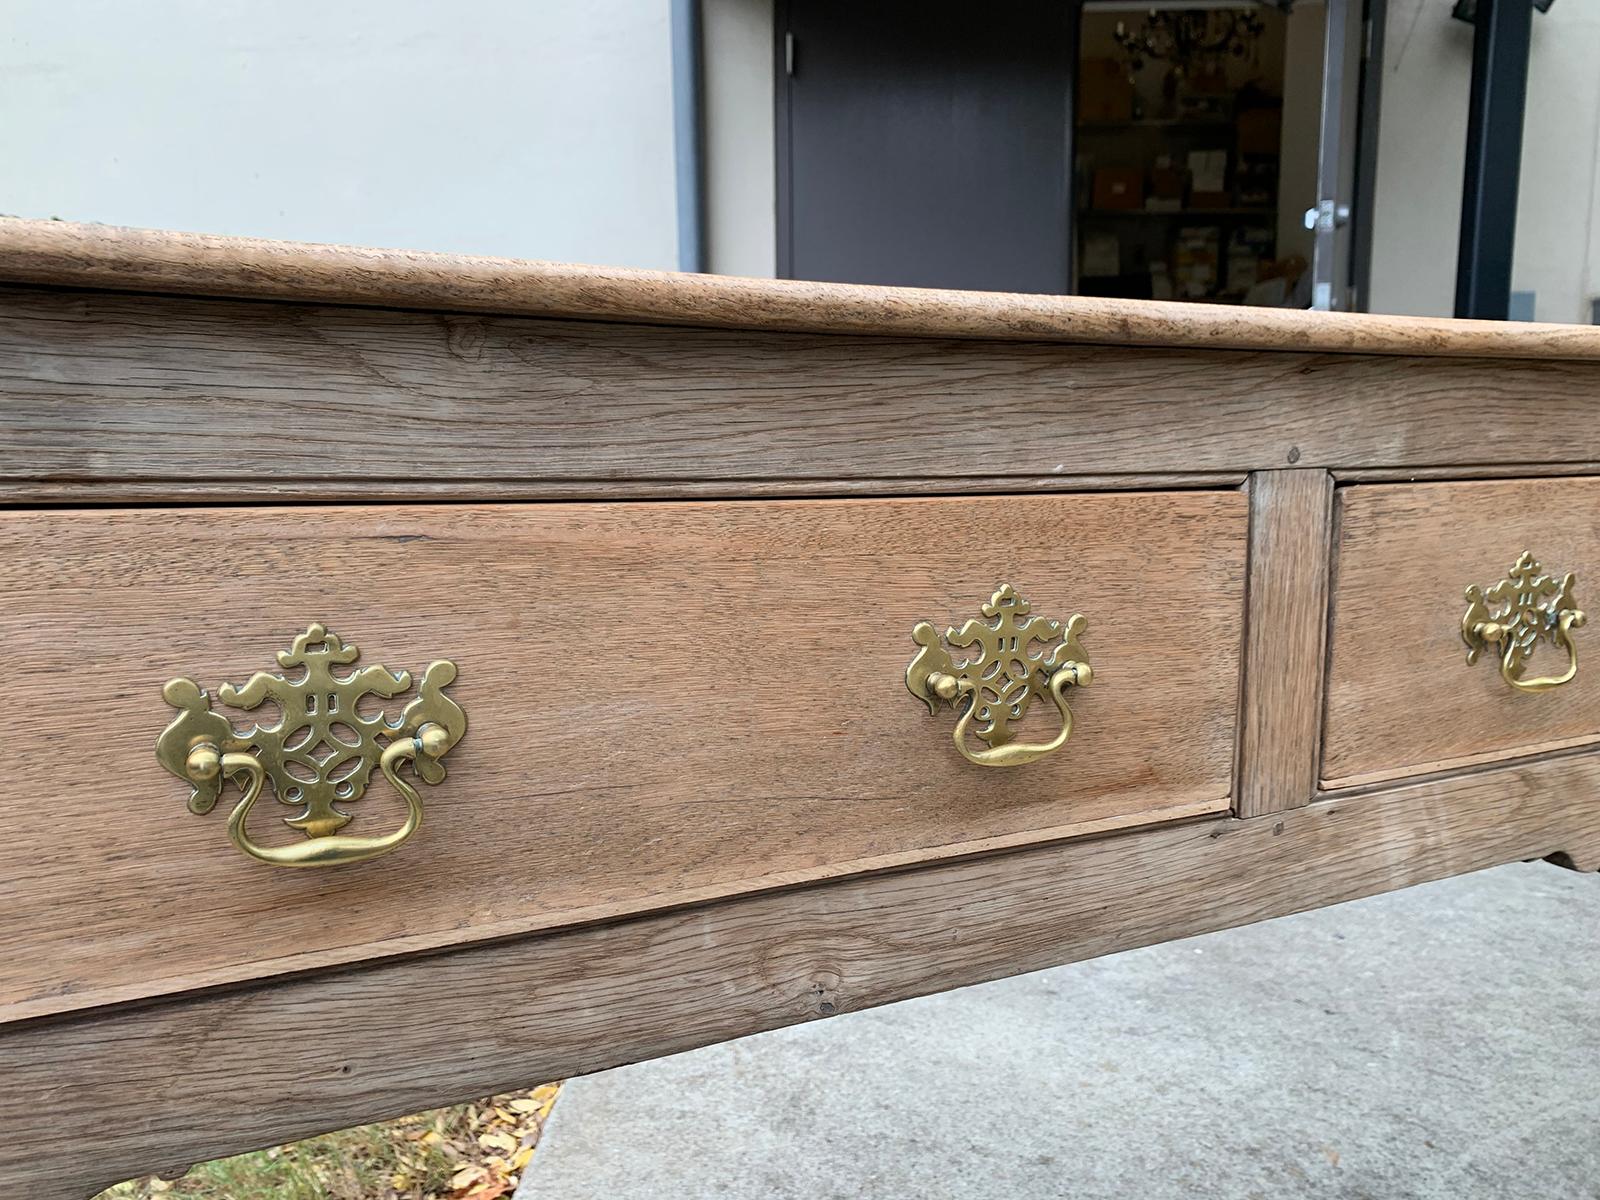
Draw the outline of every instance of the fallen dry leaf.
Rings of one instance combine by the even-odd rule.
[[[514,1153],[518,1148],[518,1141],[506,1133],[498,1131],[492,1131],[479,1135],[477,1140],[479,1145],[487,1149],[499,1150],[507,1154]]]
[[[180,1180],[141,1179],[122,1184],[101,1195],[100,1200],[281,1200],[289,1196],[315,1196],[322,1200],[503,1200],[524,1176],[560,1088],[558,1083],[493,1097],[481,1101],[348,1130],[218,1162],[199,1164]]]
[[[477,1165],[471,1165],[460,1170],[449,1180],[449,1187],[453,1190],[460,1190],[478,1183],[487,1177],[488,1172],[484,1167]]]

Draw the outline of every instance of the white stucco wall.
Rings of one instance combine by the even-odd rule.
[[[0,213],[213,232],[669,268],[677,266],[668,0],[139,0],[0,0]]]
[[[702,0],[704,67],[707,233],[709,270],[719,274],[769,278],[776,273],[776,230],[774,16],[772,0]]]
[[[1535,14],[1512,286],[1537,292],[1536,319],[1587,323],[1590,319],[1590,298],[1600,292],[1600,3],[1591,0],[1555,4],[1546,15]]]
[[[251,235],[659,267],[677,266],[668,0],[272,0],[0,0],[0,212]],[[1374,232],[1372,307],[1377,311],[1446,315],[1452,308],[1472,31],[1439,0],[1390,0]],[[1562,0],[1536,19],[1513,286],[1535,292],[1540,320],[1585,321],[1600,277],[1600,0]],[[765,0],[705,0],[709,265],[719,272],[767,276],[775,268],[771,5]]]
[[[1374,311],[1423,315],[1449,315],[1453,310],[1472,47],[1472,27],[1449,18],[1449,5],[1431,0],[1390,0],[1386,39],[1374,224],[1371,306]],[[1587,323],[1590,297],[1600,290],[1600,4],[1593,0],[1563,0],[1534,21],[1512,288],[1536,292],[1536,319]]]

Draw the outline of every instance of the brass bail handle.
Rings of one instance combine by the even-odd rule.
[[[410,761],[421,780],[434,785],[446,778],[442,758],[466,732],[466,713],[443,691],[457,676],[456,664],[445,659],[432,662],[397,720],[358,712],[358,703],[368,696],[391,698],[409,689],[412,676],[376,665],[339,673],[334,668],[354,663],[360,652],[320,624],[313,624],[277,657],[281,667],[304,667],[304,676],[291,680],[278,673],[258,672],[239,688],[227,683],[218,688],[218,700],[247,711],[270,699],[281,707],[279,722],[238,733],[229,719],[212,710],[210,697],[192,680],[180,677],[167,683],[162,695],[179,712],[157,740],[157,759],[166,770],[191,784],[189,810],[201,815],[212,811],[227,780],[236,781],[242,795],[226,822],[230,840],[243,854],[271,866],[318,867],[361,862],[390,852],[410,838],[421,824],[423,809],[419,790],[399,772]],[[376,767],[406,803],[406,817],[399,827],[383,835],[359,836],[336,832],[353,819],[339,805],[360,800]],[[283,820],[308,840],[280,846],[263,846],[251,837],[246,821],[269,782],[277,800],[298,810]]]
[[[1559,581],[1544,572],[1531,552],[1523,552],[1504,579],[1486,588],[1472,585],[1465,590],[1468,608],[1462,620],[1462,636],[1468,647],[1467,662],[1474,665],[1482,653],[1492,647],[1499,660],[1499,673],[1505,682],[1519,691],[1536,693],[1564,685],[1577,677],[1579,653],[1571,632],[1585,625],[1586,613],[1577,607],[1574,597],[1575,575],[1569,572]],[[1526,677],[1525,673],[1528,661],[1541,641],[1547,641],[1567,656],[1567,669],[1555,676]]]
[[[952,737],[964,759],[979,766],[1008,767],[1026,764],[1063,747],[1071,736],[1074,721],[1065,693],[1068,688],[1090,686],[1094,672],[1079,639],[1088,622],[1078,613],[1062,622],[1030,615],[1031,605],[1009,584],[1001,584],[981,610],[984,617],[968,619],[960,628],[948,628],[943,642],[960,650],[973,649],[973,656],[958,663],[941,641],[932,623],[920,622],[912,630],[912,640],[920,647],[906,670],[906,685],[934,713],[942,702],[960,709]],[[1046,743],[1017,742],[1011,725],[1022,720],[1034,698],[1050,697],[1062,722],[1058,733]],[[972,739],[984,742],[983,748],[973,748]]]

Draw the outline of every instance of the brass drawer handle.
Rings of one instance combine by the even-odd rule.
[[[368,695],[388,699],[410,688],[411,674],[373,665],[335,675],[333,667],[354,663],[360,651],[315,622],[277,657],[280,667],[304,667],[304,676],[293,681],[278,673],[257,672],[241,687],[222,683],[217,694],[223,704],[250,711],[270,699],[282,709],[278,723],[239,734],[227,718],[211,710],[211,698],[191,679],[180,677],[166,683],[162,696],[180,711],[159,737],[155,754],[163,768],[192,784],[189,808],[199,815],[213,810],[226,779],[242,780],[242,797],[227,820],[230,839],[244,854],[273,866],[304,867],[352,863],[386,854],[408,839],[419,826],[423,811],[418,790],[398,773],[404,762],[414,761],[417,774],[430,785],[442,782],[446,773],[441,760],[466,732],[466,713],[442,691],[457,677],[455,663],[441,659],[427,666],[414,697],[395,721],[358,712],[358,703]],[[338,834],[352,818],[336,805],[361,799],[376,766],[407,803],[406,821],[387,835],[372,837]],[[301,810],[284,821],[307,836],[308,841],[277,847],[262,846],[250,838],[245,822],[269,779],[277,800]]]
[[[949,628],[944,640],[957,649],[977,648],[976,656],[957,663],[941,643],[933,625],[922,621],[912,629],[912,639],[921,647],[906,670],[906,687],[934,713],[941,702],[963,707],[953,733],[954,744],[968,761],[981,766],[1006,767],[1027,763],[1064,746],[1072,732],[1072,715],[1064,694],[1067,687],[1089,687],[1094,674],[1079,639],[1087,624],[1082,614],[1073,614],[1065,623],[1029,615],[1031,605],[1009,584],[1001,584],[981,611],[987,620],[969,619],[959,629]],[[1047,743],[1016,742],[1010,725],[1021,720],[1035,697],[1051,697],[1063,721],[1059,733]],[[969,730],[986,748],[973,750],[968,741]]]
[[[1465,590],[1469,606],[1462,620],[1462,636],[1468,647],[1467,662],[1475,665],[1481,653],[1493,645],[1500,657],[1500,674],[1509,685],[1522,691],[1539,692],[1566,684],[1577,675],[1579,654],[1570,632],[1585,625],[1587,615],[1577,607],[1573,595],[1575,575],[1569,572],[1558,584],[1552,576],[1544,574],[1531,552],[1524,552],[1510,569],[1508,576],[1485,590],[1473,584]],[[1568,668],[1558,676],[1524,678],[1526,664],[1540,640],[1545,638],[1568,655]]]

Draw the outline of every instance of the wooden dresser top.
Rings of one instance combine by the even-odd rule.
[[[0,281],[86,288],[726,328],[904,337],[965,338],[1146,346],[1375,354],[1600,360],[1600,327],[1350,314],[1169,302],[901,288],[699,275],[397,250],[325,245],[0,217]]]

